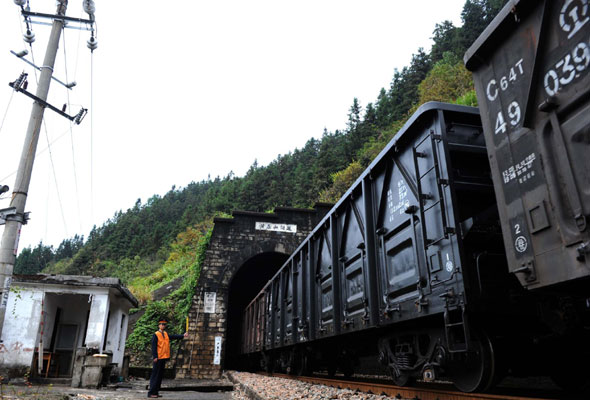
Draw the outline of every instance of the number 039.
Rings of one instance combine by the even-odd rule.
[[[515,101],[511,102],[507,108],[508,123],[506,120],[503,111],[499,111],[497,115],[495,126],[495,134],[506,133],[507,129],[507,125],[509,122],[512,127],[517,126],[521,119],[521,110],[519,104]]]

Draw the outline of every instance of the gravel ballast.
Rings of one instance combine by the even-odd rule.
[[[229,375],[235,385],[232,394],[232,399],[243,400],[249,399],[256,400],[285,400],[310,399],[373,400],[393,399],[394,398],[381,395],[368,394],[347,389],[339,389],[321,385],[312,384],[295,380],[276,377],[270,377],[243,372],[237,372],[231,371]]]

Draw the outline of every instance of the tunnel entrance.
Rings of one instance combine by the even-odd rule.
[[[289,255],[276,252],[269,252],[256,255],[245,262],[237,271],[232,278],[229,286],[227,316],[226,348],[224,364],[227,369],[239,369],[238,358],[240,350],[240,345],[242,326],[242,316],[246,307],[265,285],[287,260]]]
[[[217,216],[214,220],[214,227],[202,263],[200,273],[188,318],[189,339],[185,340],[176,358],[177,362],[176,378],[219,379],[224,369],[236,367],[240,346],[240,338],[243,311],[250,302],[327,213],[331,206],[326,204],[318,204],[312,209],[301,209],[276,207],[274,213],[264,213],[245,211],[234,211],[231,218]]]

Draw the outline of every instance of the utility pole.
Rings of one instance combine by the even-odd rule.
[[[34,101],[17,174],[10,206],[16,209],[13,215],[6,217],[6,222],[0,246],[0,288],[1,292],[0,307],[0,341],[2,333],[14,266],[16,258],[21,227],[25,220],[25,205],[31,177],[32,170],[48,93],[52,77],[59,42],[64,23],[62,19],[54,19],[41,71],[36,95],[42,102]],[[57,14],[59,16],[65,16],[68,0],[57,0]]]

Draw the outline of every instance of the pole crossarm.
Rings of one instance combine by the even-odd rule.
[[[19,54],[12,50],[9,51],[18,58],[30,65],[32,66],[39,71],[43,70],[32,62],[24,58],[24,55],[28,54],[26,53]],[[69,83],[65,83],[53,76],[52,75],[51,79],[59,83],[65,87],[69,90],[73,90],[72,89],[76,84],[75,82]]]
[[[39,103],[41,105],[48,108],[71,121],[73,121],[78,125],[79,125],[87,113],[88,110],[86,108],[82,108],[77,114],[72,116],[59,109],[52,105],[48,103],[44,100],[33,94],[24,89],[23,85],[19,85],[18,79],[17,81],[9,83],[9,86],[13,88],[14,90],[22,93]]]
[[[29,212],[23,213],[16,213],[16,207],[10,207],[8,208],[0,209],[0,225],[4,225],[8,221],[15,221],[19,222],[24,225],[29,219]]]
[[[70,17],[63,15],[58,15],[42,13],[34,12],[23,10],[22,15],[26,18],[32,17],[49,19],[56,20],[60,20],[64,22],[75,22],[75,23],[91,25],[95,23],[93,19],[86,19]],[[88,27],[84,29],[89,29]]]

